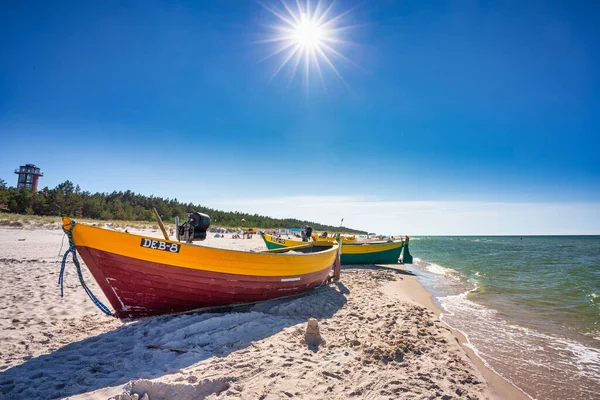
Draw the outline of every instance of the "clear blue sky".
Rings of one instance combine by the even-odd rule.
[[[129,190],[228,208],[223,198],[266,199],[247,211],[293,216],[298,213],[298,204],[275,210],[268,200],[307,195],[318,206],[318,196],[336,196],[339,202],[394,205],[406,202],[469,204],[537,204],[550,207],[545,219],[567,219],[538,233],[600,233],[600,221],[596,206],[600,206],[600,24],[600,3],[559,1],[338,1],[333,8],[338,13],[355,7],[342,21],[357,27],[343,34],[352,43],[339,48],[356,65],[336,60],[347,87],[329,69],[324,72],[325,85],[313,79],[307,87],[301,78],[289,80],[285,72],[270,79],[277,66],[277,57],[260,62],[273,48],[258,42],[276,19],[257,2],[240,0],[171,2],[169,1],[1,2],[0,13],[0,177],[15,185],[13,170],[23,163],[36,163],[45,173],[40,185],[53,187],[67,178],[89,191]],[[437,227],[434,220],[422,231],[418,216],[412,214],[372,228],[390,231],[407,226],[422,233],[454,233]],[[516,224],[496,233],[529,232],[517,223],[529,210],[507,208]],[[577,218],[554,215],[552,204],[585,213]],[[493,233],[493,226],[465,223],[465,233]],[[349,226],[371,228],[369,216],[345,219]],[[301,216],[339,221],[340,213],[315,213]],[[244,211],[245,200],[230,206]],[[279,1],[263,2],[281,8]]]

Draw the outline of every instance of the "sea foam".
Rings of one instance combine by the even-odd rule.
[[[555,383],[561,381],[566,376],[579,376],[579,384],[582,390],[594,390],[600,383],[600,351],[573,340],[545,333],[508,322],[497,311],[468,299],[469,294],[477,290],[475,288],[456,295],[439,297],[438,300],[444,311],[441,317],[447,324],[463,333],[468,341],[467,345],[492,369],[502,371],[503,376],[531,393],[532,389],[520,378],[532,374],[541,376],[536,388],[540,390],[541,383],[549,378],[553,379]],[[568,386],[568,381],[562,382]]]
[[[437,264],[424,261],[420,258],[414,257],[415,264],[419,265],[421,267],[425,268],[427,271],[436,275],[447,276],[454,278],[458,278],[458,272],[452,269],[441,266]]]

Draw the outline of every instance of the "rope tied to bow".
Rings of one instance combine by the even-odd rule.
[[[110,309],[99,300],[92,292],[85,282],[83,276],[80,263],[77,257],[76,250],[72,234],[73,229],[76,224],[75,220],[70,222],[70,229],[66,229],[64,224],[62,228],[69,240],[69,248],[64,254],[61,265],[58,281],[58,285],[60,285],[61,293],[61,297],[64,297],[64,274],[68,255],[71,253],[73,262],[76,268],[80,283],[91,300],[101,311],[107,315],[112,315]]]

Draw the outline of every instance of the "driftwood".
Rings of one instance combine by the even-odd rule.
[[[177,348],[169,346],[153,345],[147,345],[147,348],[150,349],[161,349],[168,350],[180,353],[187,353],[188,351],[187,349]]]

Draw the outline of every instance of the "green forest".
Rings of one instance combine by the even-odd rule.
[[[201,212],[209,215],[213,226],[256,228],[283,228],[311,226],[316,230],[334,232],[338,231],[350,233],[366,234],[368,232],[342,227],[336,227],[319,223],[288,218],[284,219],[279,219],[253,214],[221,211],[191,203],[183,203],[173,199],[137,194],[131,191],[106,193],[91,193],[87,191],[82,191],[80,187],[67,180],[52,189],[46,187],[37,192],[29,190],[19,190],[13,187],[8,187],[5,181],[0,178],[0,210],[20,214],[47,216],[63,216],[103,220],[144,221],[154,221],[154,216],[152,210],[155,206],[162,219],[173,222],[174,217],[185,218],[188,213],[195,211]]]

